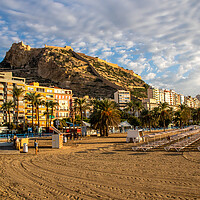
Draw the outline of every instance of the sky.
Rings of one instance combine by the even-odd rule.
[[[166,89],[172,89],[181,94],[188,96],[195,96],[200,93],[200,0],[56,0],[0,0],[0,61],[2,61],[6,53],[14,42],[22,41],[30,46],[39,48],[45,45],[65,46],[66,45],[72,46],[75,51],[84,53],[91,56],[96,56],[109,62],[115,63],[124,68],[129,69],[142,76],[143,80],[154,87]]]

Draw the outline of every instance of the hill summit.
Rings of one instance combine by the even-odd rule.
[[[97,57],[93,57],[80,53],[75,52],[72,47],[68,46],[63,47],[49,46],[45,45],[45,48],[32,48],[28,45],[26,45],[22,42],[18,43],[13,43],[10,49],[6,54],[5,58],[0,64],[0,71],[12,71],[14,76],[24,77],[29,82],[38,81],[41,85],[48,86],[53,85],[64,88],[70,88],[76,96],[82,97],[86,95],[93,97],[106,97],[108,98],[113,97],[114,92],[120,89],[130,90],[134,96],[142,97],[146,97],[146,88],[149,86],[142,80],[140,76],[136,74],[131,70],[127,70],[115,64],[107,62]]]

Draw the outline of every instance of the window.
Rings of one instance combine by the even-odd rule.
[[[62,96],[62,99],[64,99],[64,96]]]
[[[34,89],[35,88],[28,87],[28,91],[29,90],[33,91]]]
[[[53,95],[46,95],[46,97],[51,98],[53,98]]]
[[[52,90],[48,89],[47,88],[47,92],[52,93]]]
[[[41,92],[45,92],[45,89],[43,88],[36,88],[36,91]]]

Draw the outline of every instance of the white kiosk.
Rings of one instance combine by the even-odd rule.
[[[53,134],[52,137],[52,148],[58,148],[58,149],[63,147],[63,134]]]
[[[142,133],[143,135],[142,130],[128,130],[127,133],[126,141],[127,143],[131,142],[135,142],[134,143],[142,141]]]

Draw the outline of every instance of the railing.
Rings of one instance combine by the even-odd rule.
[[[52,128],[54,132],[56,132],[58,134],[62,134],[62,132],[53,126],[50,126],[50,128]]]

